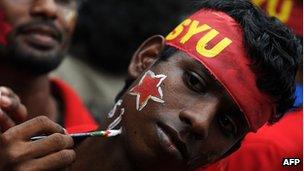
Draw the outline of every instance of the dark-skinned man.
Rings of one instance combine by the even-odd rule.
[[[0,0],[0,85],[7,86],[0,88],[1,95],[0,102],[1,111],[0,120],[1,133],[5,131],[9,128],[26,120],[36,117],[32,122],[22,129],[12,132],[8,131],[1,134],[0,149],[0,170],[33,170],[58,169],[71,163],[75,158],[75,152],[71,149],[73,146],[73,141],[71,137],[67,136],[63,126],[70,132],[90,131],[96,129],[96,123],[89,114],[79,98],[69,86],[60,80],[48,77],[48,73],[56,68],[61,62],[67,50],[74,28],[77,17],[77,10],[80,2],[76,0]],[[35,134],[51,134],[53,135],[43,141],[31,142],[27,141],[29,136]],[[24,150],[28,151],[19,158],[18,154]],[[19,138],[12,136],[17,134]],[[20,99],[25,106],[20,103]],[[19,95],[19,99],[15,94]]]
[[[79,103],[79,99],[66,84],[57,79],[50,79],[47,74],[58,66],[62,60],[64,55],[67,50],[77,17],[77,10],[80,2],[76,0],[32,0],[20,1],[0,0],[0,7],[1,18],[0,25],[2,30],[0,42],[2,46],[1,48],[0,85],[6,86],[12,89],[18,95],[28,111],[30,118],[43,114],[52,120],[64,125],[73,132],[77,128],[68,128],[76,125],[84,128],[86,124],[91,130],[95,124],[82,105],[75,105],[74,103]],[[71,102],[76,106],[71,107]]]

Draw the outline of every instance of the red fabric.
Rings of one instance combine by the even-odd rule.
[[[85,132],[96,130],[99,126],[97,124],[83,104],[81,100],[71,87],[62,81],[58,79],[52,77],[51,82],[59,91],[61,97],[64,103],[64,125],[68,133],[72,133]]]
[[[265,123],[273,112],[275,108],[268,97],[257,88],[256,83],[255,75],[249,67],[249,59],[243,45],[243,37],[242,30],[236,22],[228,15],[222,12],[203,9],[192,15],[173,30],[166,38],[166,44],[173,46],[183,51],[204,65],[210,72],[222,85],[229,93],[246,117],[252,131],[255,131]]]
[[[255,4],[259,6],[266,11],[269,15],[277,17],[279,19],[293,30],[295,34],[303,36],[303,11],[302,2],[299,1],[301,0],[252,0]]]
[[[206,169],[197,169],[197,171],[297,171],[295,170],[302,171],[303,169],[303,150],[303,128],[302,130],[303,122],[303,113],[302,115],[303,109],[290,113],[289,113],[279,122],[272,126],[267,125],[261,128],[256,134],[250,133],[245,139],[240,149],[230,156],[212,165]],[[289,166],[291,167],[282,166],[283,158],[301,158],[301,164],[297,166]]]
[[[6,22],[5,17],[3,11],[2,12],[0,8],[0,45],[6,45],[7,43],[7,36],[12,29],[11,25]]]

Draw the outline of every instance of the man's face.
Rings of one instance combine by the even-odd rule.
[[[7,47],[8,51],[7,60],[12,63],[33,72],[45,73],[57,67],[63,58],[64,53],[67,49],[72,32],[73,32],[77,15],[77,4],[76,0],[0,0],[0,10],[2,10],[8,23],[12,24],[12,31],[8,37],[8,43]]]
[[[248,131],[248,125],[244,116],[239,110],[225,91],[209,74],[200,63],[181,52],[177,52],[166,61],[158,62],[148,69],[134,82],[129,90],[122,97],[123,101],[121,107],[124,108],[124,112],[122,121],[124,138],[128,147],[129,153],[139,166],[143,163],[150,165],[151,170],[161,170],[168,169],[183,170],[207,164],[221,157],[239,141]]]

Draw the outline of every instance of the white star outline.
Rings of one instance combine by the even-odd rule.
[[[133,91],[134,87],[130,90],[129,94],[137,96],[136,97],[136,108],[139,112],[140,111],[146,106],[149,99],[151,99],[156,102],[162,103],[166,102],[162,99],[163,98],[163,94],[162,90],[160,86],[161,84],[167,76],[163,74],[160,74],[156,75],[153,71],[149,70],[142,76],[142,77],[138,84],[136,85],[138,85],[142,84],[143,80],[148,74],[153,78],[161,78],[159,82],[156,86],[158,89],[159,95],[160,93],[161,98],[156,97],[151,95],[150,94],[146,100],[145,100],[141,106],[140,106],[139,102],[140,98],[140,94],[138,93],[130,92]]]

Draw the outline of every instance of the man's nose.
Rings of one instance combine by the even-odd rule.
[[[180,120],[190,127],[190,134],[194,134],[192,135],[197,139],[207,139],[208,135],[210,131],[211,125],[216,116],[216,114],[218,110],[219,103],[217,102],[213,102],[215,103],[206,104],[199,106],[201,104],[197,104],[190,107],[182,110],[179,115]]]
[[[33,3],[31,7],[31,11],[30,12],[32,16],[37,16],[46,18],[51,19],[56,19],[57,17],[57,6],[55,1],[53,0],[33,0]]]

